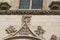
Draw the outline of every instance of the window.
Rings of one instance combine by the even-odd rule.
[[[42,7],[42,0],[32,0],[33,4],[32,2],[32,9],[41,9]]]
[[[18,8],[23,9],[42,9],[43,4],[43,0],[20,0],[20,7]]]
[[[20,9],[29,9],[30,0],[20,0]]]

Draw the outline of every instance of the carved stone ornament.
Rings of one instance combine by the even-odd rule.
[[[0,5],[0,10],[9,10],[11,6],[6,2],[1,2]]]
[[[22,16],[22,23],[23,25],[26,21],[27,24],[30,24],[31,16],[30,15],[26,15],[26,14]]]
[[[53,10],[60,10],[60,2],[58,1],[52,1],[52,2],[49,6],[50,9]]]
[[[14,29],[14,26],[9,25],[11,26],[6,29],[7,34],[13,35],[11,34],[14,33],[17,31],[15,27]]]
[[[23,24],[22,24],[22,27],[19,30],[12,34],[12,35],[9,35],[10,37],[5,38],[5,40],[42,40],[43,39],[44,40],[42,37],[40,39],[38,35],[30,29],[29,24],[30,24],[31,16],[28,15],[24,15],[22,16],[22,22]],[[9,28],[7,29],[8,30],[7,32],[10,33],[11,33],[9,30],[12,29],[12,28],[9,27]],[[41,32],[38,29],[37,31]],[[13,30],[12,31],[14,32]],[[13,28],[14,29],[14,28]],[[8,31],[9,31],[9,32]],[[18,36],[17,36],[18,35]]]
[[[21,29],[20,30],[19,34],[23,35],[27,35],[31,34],[34,35],[29,28],[28,24],[29,26],[30,22],[31,18],[30,20],[31,16],[25,15],[23,15],[22,18],[22,25],[23,25]]]
[[[60,15],[60,10],[0,10],[0,15],[23,15],[27,14],[28,15]]]
[[[38,26],[37,30],[35,32],[38,36],[40,35],[44,36],[43,35],[45,31],[45,30],[42,29],[41,26]]]
[[[52,35],[51,39],[49,40],[57,40],[57,36],[56,35]]]

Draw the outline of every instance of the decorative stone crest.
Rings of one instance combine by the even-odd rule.
[[[11,39],[11,37],[13,37],[18,34],[19,35],[19,38],[18,38],[19,39],[19,38],[23,38],[23,39],[25,38],[25,39],[27,38],[28,39],[28,36],[29,38],[33,38],[31,40],[41,40],[42,39],[45,40],[43,37],[39,38],[39,35],[42,35],[44,33],[44,30],[39,25],[37,29],[35,32],[31,30],[31,31],[29,26],[30,26],[30,20],[31,20],[31,16],[30,15],[24,15],[22,16],[22,28],[19,29],[18,31],[14,31],[15,30],[15,28],[12,29],[12,27],[10,27],[8,29],[6,29],[7,33],[9,33],[10,34],[13,33],[12,35],[10,35],[10,38],[6,39],[6,40],[10,40]],[[11,32],[9,30],[11,30]],[[15,38],[13,38],[15,40]],[[14,33],[14,32],[16,32]],[[11,29],[12,29],[12,30]],[[13,29],[14,29],[14,30]],[[13,32],[12,31],[13,31]],[[17,38],[17,37],[16,37]],[[24,37],[24,38],[23,38]]]
[[[19,34],[22,35],[31,35],[36,36],[34,34],[29,28],[31,17],[30,15],[26,15],[26,14],[22,16],[22,25],[23,25],[21,29],[20,30]]]

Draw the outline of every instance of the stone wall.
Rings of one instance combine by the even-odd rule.
[[[15,10],[19,9],[19,1],[21,0],[0,0],[0,2],[8,2],[9,6],[10,4],[11,6],[10,10]]]
[[[40,16],[34,15],[36,16],[32,15],[31,21],[31,25],[30,28],[32,31],[36,30],[37,26],[41,26],[45,31],[44,35],[42,36],[47,40],[49,40],[52,34],[57,35],[55,36],[60,37],[60,16],[56,15],[52,16],[54,15],[38,15]],[[15,29],[19,30],[21,27],[21,21],[22,15],[0,15],[0,40],[2,40],[6,37],[8,36],[8,35],[5,30],[7,30],[5,29],[11,25],[15,27],[17,28]]]
[[[11,10],[15,10],[16,8],[16,10],[20,8],[19,7],[20,0],[8,0],[10,1],[6,0],[0,0],[0,2],[7,2],[12,6],[11,9]],[[43,0],[43,10],[49,10],[49,6],[48,8],[49,4],[53,1],[51,0]],[[54,0],[54,1],[55,1],[56,0]]]

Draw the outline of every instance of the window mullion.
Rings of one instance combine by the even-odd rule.
[[[32,7],[32,0],[30,0],[30,4],[29,9],[33,8]]]
[[[19,2],[19,9],[20,7],[21,0]]]

